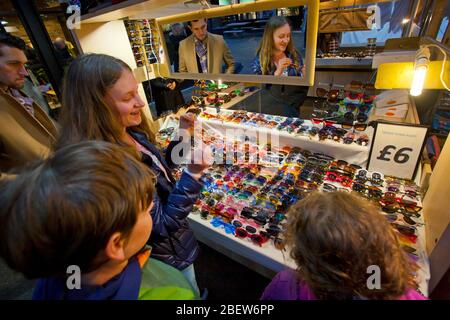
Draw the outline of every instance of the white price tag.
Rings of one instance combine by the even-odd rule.
[[[367,169],[371,171],[378,171],[384,174],[407,179],[413,179],[418,166],[427,135],[428,127],[409,124],[396,123],[378,122],[377,124],[372,142]]]

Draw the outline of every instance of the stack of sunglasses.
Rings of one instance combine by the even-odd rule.
[[[366,52],[362,51],[353,52],[335,51],[337,52],[319,53],[315,56],[320,59],[327,58],[355,58],[359,60],[365,58],[372,58]]]
[[[317,88],[316,93],[318,97],[326,98],[321,107],[319,105],[319,101],[315,101],[315,107],[313,111],[313,116],[321,115],[328,117],[335,117],[344,116],[345,124],[347,125],[355,120],[357,120],[360,125],[367,123],[369,112],[373,106],[373,102],[376,96],[374,95],[368,95],[361,91],[356,92],[344,90],[327,90],[323,88]]]
[[[282,245],[282,232],[285,228],[286,212],[291,205],[302,199],[309,193],[318,189],[323,180],[327,167],[333,158],[323,154],[316,153],[314,154],[302,149],[285,147],[280,149],[272,149],[269,144],[259,150],[259,159],[264,159],[267,155],[276,154],[277,158],[274,162],[278,166],[264,166],[260,164],[222,165],[210,169],[202,177],[204,187],[201,198],[195,206],[194,211],[199,213],[205,219],[211,215],[215,217],[211,223],[216,227],[224,228],[226,232],[234,231],[235,237],[246,238],[260,246],[272,239],[273,245],[280,249]]]
[[[128,35],[131,46],[136,63],[138,67],[144,66],[145,62],[145,56],[142,38],[140,29],[137,21],[133,20],[125,20],[124,22]]]
[[[267,166],[259,164],[217,165],[209,169],[202,177],[204,185],[201,196],[194,207],[194,212],[206,219],[212,218],[211,223],[214,227],[222,228],[227,232],[245,241],[249,241],[259,246],[266,246],[266,243],[272,243],[277,249],[283,250],[283,232],[286,228],[286,213],[291,205],[304,198],[311,192],[317,190],[324,192],[338,191],[354,192],[379,206],[382,213],[391,224],[397,233],[403,248],[414,261],[419,260],[416,246],[419,227],[423,226],[420,202],[419,189],[413,182],[384,176],[377,172],[369,172],[356,165],[319,153],[313,153],[297,147],[291,148],[272,149],[269,144],[258,150],[260,159],[265,155],[272,154],[282,155],[275,161],[279,165]]]
[[[368,125],[364,123],[347,123],[340,125],[334,120],[323,118],[314,118],[310,120],[303,120],[298,118],[277,116],[236,110],[221,110],[218,112],[211,112],[207,109],[199,114],[199,118],[203,120],[213,120],[221,122],[238,124],[249,127],[272,129],[292,135],[296,137],[302,136],[319,141],[330,140],[338,143],[349,144],[355,143],[363,146],[367,146],[369,142],[369,136],[365,131]]]
[[[141,67],[148,63],[149,64],[158,63],[159,41],[158,34],[155,22],[152,20],[144,19],[142,20],[126,20],[124,21],[137,66]]]

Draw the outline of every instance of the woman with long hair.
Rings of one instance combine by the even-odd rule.
[[[154,145],[154,138],[142,110],[145,105],[138,93],[138,84],[129,66],[119,59],[103,54],[88,54],[75,59],[69,67],[64,78],[61,121],[61,133],[56,145],[56,150],[66,145],[86,140],[103,140],[121,145],[132,153],[154,171],[157,178],[156,189],[157,193],[154,199],[154,206],[151,212],[154,224],[149,243],[152,247],[152,257],[160,260],[182,271],[195,289],[198,293],[193,265],[194,261],[198,255],[199,247],[186,219],[199,195],[202,184],[198,181],[203,171],[208,165],[202,156],[196,164],[189,163],[177,183],[174,179],[169,168],[170,158],[165,159]],[[191,129],[194,121],[192,114],[180,117],[180,129]]]
[[[298,76],[302,77],[304,74],[304,64],[301,56],[295,47],[291,35],[291,26],[289,22],[285,17],[279,16],[273,16],[266,24],[263,36],[257,51],[257,55],[252,64],[253,73],[261,75],[290,76]]]

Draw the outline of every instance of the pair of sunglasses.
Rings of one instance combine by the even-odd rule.
[[[383,194],[382,190],[374,186],[367,186],[361,183],[359,183],[355,181],[352,186],[352,190],[358,192],[366,197],[370,199],[376,199],[378,200],[382,198]]]
[[[325,192],[333,192],[338,191],[349,192],[351,191],[345,188],[341,188],[329,183],[324,183],[322,186],[322,190]]]
[[[342,186],[346,187],[350,187],[353,181],[348,176],[342,175],[334,171],[330,171],[326,173],[326,176],[325,180],[333,182],[337,182],[341,184]]]
[[[319,97],[325,98],[326,97],[329,102],[337,102],[339,97],[340,91],[335,89],[333,90],[327,90],[323,88],[317,88],[316,91],[316,95]]]
[[[231,224],[224,221],[219,217],[215,217],[211,220],[210,224],[216,228],[220,228],[223,227],[223,228],[227,234],[234,234],[235,232],[235,227]]]
[[[409,225],[414,226],[418,224],[416,221],[415,221],[409,216],[405,214],[389,213],[384,216],[388,219],[389,222],[398,222],[405,223]]]
[[[325,159],[319,156],[319,154],[315,154],[307,158],[307,160],[306,164],[322,168],[329,166],[330,162],[330,160],[329,159]]]
[[[402,234],[408,236],[418,236],[416,235],[416,231],[417,229],[415,227],[411,226],[400,225],[400,224],[394,222],[390,224],[398,231]]]
[[[347,121],[346,123],[345,119],[340,126],[344,129],[352,129],[352,128],[356,131],[364,131],[367,129],[367,125],[368,124],[359,122],[355,123],[354,123],[353,119],[352,121]]]
[[[251,220],[245,219],[239,220],[241,219],[234,219],[231,223],[237,228],[243,228],[247,230],[248,232],[252,233],[256,233],[259,226]],[[245,221],[242,220],[247,220]]]
[[[236,228],[234,233],[236,237],[243,239],[248,237],[254,243],[260,246],[269,240],[269,239],[262,234],[260,232],[259,234],[253,233],[249,233],[246,229],[242,228]]]
[[[336,121],[325,119],[327,118],[312,118],[311,121],[314,124],[321,124],[323,123],[325,127],[330,126],[334,126],[332,125],[336,124]]]
[[[340,169],[348,173],[353,174],[357,171],[355,170],[361,169],[361,166],[353,164],[348,164],[348,162],[344,160],[335,160],[337,161],[333,161],[330,165],[330,169],[334,170],[335,169]]]
[[[309,182],[302,180],[297,180],[295,184],[295,187],[300,189],[303,190],[317,190],[318,188],[318,184],[313,182]]]
[[[404,187],[404,192],[400,191],[400,186],[398,185],[387,184],[387,189],[389,192],[400,193],[406,195],[409,197],[413,198],[417,198],[419,194],[417,190],[411,188],[411,189],[406,188],[408,187]]]
[[[399,212],[399,211],[403,212],[403,211],[416,217],[420,217],[419,213],[422,209],[422,207],[418,206],[416,202],[400,198],[390,197],[390,196],[385,194],[385,195],[381,200],[380,202],[384,211],[387,212]]]

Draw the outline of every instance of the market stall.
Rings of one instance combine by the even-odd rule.
[[[204,142],[212,146],[218,159],[231,159],[231,163],[214,165],[202,178],[205,186],[200,199],[188,218],[198,240],[268,277],[285,268],[296,266],[289,257],[288,248],[283,248],[281,236],[286,212],[291,205],[307,196],[313,190],[324,192],[337,190],[356,193],[379,205],[380,211],[393,225],[405,250],[417,266],[416,282],[419,290],[427,296],[430,271],[428,256],[433,248],[430,244],[429,234],[433,234],[436,243],[443,232],[442,227],[437,233],[435,227],[425,233],[425,227],[437,225],[430,222],[435,213],[429,215],[422,208],[422,196],[420,192],[421,170],[420,163],[413,179],[399,179],[380,172],[366,171],[375,132],[372,120],[386,120],[419,125],[419,119],[414,101],[408,96],[406,102],[400,99],[391,105],[376,100],[375,96],[383,92],[366,88],[374,82],[371,56],[316,56],[315,39],[306,48],[309,77],[300,80],[268,76],[207,74],[186,74],[186,78],[198,80],[187,106],[198,108],[198,123],[202,125]],[[156,47],[152,33],[157,28],[161,39],[164,25],[200,17],[230,16],[235,7],[203,9],[171,5],[173,10],[166,8],[159,2],[153,6],[143,2],[130,6],[128,14],[124,11],[118,19],[113,11],[87,19],[86,26],[77,32],[81,45],[85,51],[103,52],[120,57],[132,66],[140,82],[160,76],[182,79],[182,74],[172,72],[165,61],[168,51],[165,42]],[[297,84],[310,86],[309,95],[320,102],[312,107],[317,114],[303,119],[258,113],[264,103],[260,97],[261,87],[267,84]],[[159,141],[163,149],[177,132],[178,124],[174,115],[160,120],[157,127]],[[153,30],[147,30],[151,50],[145,50],[145,45],[133,50],[134,36],[128,27],[133,19]],[[273,1],[261,1],[256,4],[236,7],[236,13],[267,9],[261,3],[275,5]],[[317,34],[316,16],[308,17],[309,40]],[[301,1],[315,10],[319,1]],[[253,154],[263,163],[248,163]],[[120,46],[119,50],[108,45],[108,41],[114,41]],[[235,81],[224,86],[225,81]],[[440,221],[449,221],[440,216]]]
[[[290,119],[308,128],[303,132],[289,132],[289,118],[236,111],[206,108],[199,116],[203,140],[213,148],[217,165],[208,170],[202,178],[205,186],[201,197],[188,219],[198,239],[211,247],[269,277],[287,267],[295,267],[288,254],[289,250],[282,246],[282,239],[278,237],[285,227],[286,213],[289,207],[315,190],[326,192],[338,190],[345,192],[355,192],[380,205],[380,211],[396,229],[402,245],[418,266],[417,283],[422,293],[427,294],[427,282],[430,276],[428,260],[425,248],[424,224],[419,187],[416,182],[384,176],[382,172],[369,172],[365,169],[370,147],[360,145],[356,142],[351,145],[333,139],[332,135],[320,138],[310,130],[316,126],[324,134],[323,128],[340,125],[317,124],[299,119]],[[402,194],[409,195],[400,204],[406,211],[402,217],[397,213],[396,200]],[[374,130],[367,130],[366,134],[372,138]],[[176,122],[165,123],[169,127],[177,126]],[[220,160],[228,160],[224,166]]]

